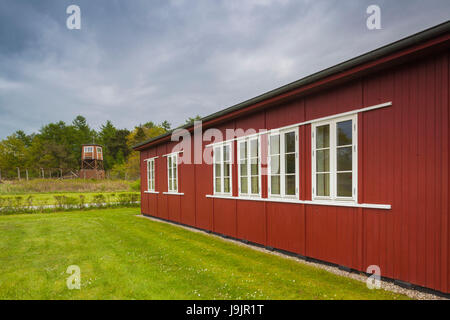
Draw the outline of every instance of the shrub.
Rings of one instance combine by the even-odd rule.
[[[97,194],[95,195],[94,195],[93,199],[93,203],[100,207],[100,206],[104,206],[106,201],[106,199],[104,195],[102,194]]]
[[[19,208],[23,207],[23,197],[21,196],[16,196],[14,199],[14,207]]]
[[[67,208],[73,208],[77,206],[78,204],[78,199],[75,197],[65,196],[64,199],[64,204],[66,207]]]
[[[30,210],[32,206],[33,208],[33,198],[34,200],[33,195],[32,197],[31,195],[27,197],[26,200],[27,206],[30,207]]]
[[[85,207],[85,196],[83,195],[79,195],[79,207],[80,209],[84,209]]]

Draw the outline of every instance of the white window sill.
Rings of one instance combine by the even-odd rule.
[[[159,194],[159,192],[153,191],[144,191],[144,193],[149,194]]]
[[[377,209],[390,210],[392,205],[382,204],[359,204],[354,202],[344,201],[329,201],[321,200],[323,201],[316,200],[312,201],[306,200],[301,200],[286,198],[259,198],[239,197],[216,195],[206,195],[207,198],[227,199],[236,200],[252,201],[275,202],[285,203],[304,204],[311,205],[334,206],[347,207],[366,208]]]
[[[215,194],[210,197],[222,198],[227,199],[231,198],[232,199],[237,197],[233,197],[232,194]]]
[[[171,192],[163,192],[164,195],[174,195],[183,196],[184,194],[185,193]]]

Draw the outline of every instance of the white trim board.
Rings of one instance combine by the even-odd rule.
[[[286,199],[262,198],[258,198],[227,196],[206,195],[207,198],[225,199],[232,200],[256,201],[269,202],[291,203],[296,204],[316,205],[327,206],[349,207],[360,208],[391,210],[391,205],[387,204],[360,204],[352,202],[338,201],[312,201],[308,200]]]
[[[181,151],[173,152],[166,154],[162,155],[162,157],[168,157],[168,156],[176,154],[176,155],[180,154],[184,152],[184,150]]]
[[[320,118],[310,120],[282,127],[253,134],[246,136],[239,137],[231,139],[206,145],[205,148],[223,144],[240,139],[267,134],[279,131],[293,128],[318,122],[326,121],[331,120],[338,118],[352,115],[373,110],[387,107],[392,106],[392,102],[388,102],[384,103],[362,108],[349,111]]]
[[[155,157],[144,159],[144,162],[149,162],[147,161],[153,160],[159,158],[157,155],[156,157]]]
[[[163,192],[164,195],[174,195],[183,196],[184,194],[185,193],[171,192]]]

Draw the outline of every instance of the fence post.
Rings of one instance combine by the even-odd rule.
[[[26,169],[26,180],[28,181],[29,180],[28,173],[28,169]]]

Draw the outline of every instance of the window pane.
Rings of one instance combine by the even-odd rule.
[[[251,177],[251,193],[254,194],[258,194],[259,192],[259,178],[257,177]]]
[[[250,156],[253,157],[258,157],[258,140],[254,139],[256,140],[251,140],[250,143]]]
[[[330,194],[330,190],[329,186],[330,182],[329,183],[330,178],[329,174],[317,174],[316,177],[316,185],[317,193],[316,191],[317,196],[329,196]]]
[[[329,161],[330,163],[329,154],[329,150],[318,150],[320,151],[316,151],[316,171],[319,172],[329,172]]]
[[[248,178],[246,177],[242,177],[241,179],[241,183],[240,187],[241,189],[241,193],[246,194],[248,193]]]
[[[296,161],[295,154],[287,154],[285,158],[285,167],[286,173],[295,173],[296,167]]]
[[[280,172],[280,160],[279,162],[280,156],[271,156],[271,161],[270,166],[271,164],[271,173],[274,174],[279,174]]]
[[[245,142],[240,142],[239,145],[239,152],[240,150],[239,158],[242,159],[246,159],[247,157],[247,143]]]
[[[224,157],[224,161],[229,161],[230,159],[230,150],[229,146],[225,146],[223,147]]]
[[[338,146],[347,145],[351,145],[352,143],[352,119],[347,121],[337,123],[337,144]]]
[[[173,170],[173,179],[177,179],[177,167],[175,167],[171,170]]]
[[[216,163],[220,163],[221,161],[221,148],[219,147],[214,149],[214,162]]]
[[[168,171],[168,175],[169,179],[172,179],[172,169],[169,168]]]
[[[174,178],[173,185],[173,190],[177,190],[177,179]]]
[[[169,179],[169,184],[168,189],[169,191],[173,190],[172,185],[172,179]]]
[[[351,171],[352,169],[352,147],[340,147],[342,148],[337,148],[337,171]]]
[[[280,137],[279,135],[275,135],[270,137],[270,154],[279,154],[280,152]]]
[[[224,164],[224,177],[229,177],[230,175],[230,164]]]
[[[215,173],[216,177],[221,177],[221,165],[219,164],[215,164]]]
[[[285,134],[285,153],[288,153],[295,152],[295,132],[290,132]]]
[[[224,193],[229,193],[230,191],[230,178],[224,178]]]
[[[167,159],[168,159],[168,168],[170,169],[172,166],[172,157],[169,156]]]
[[[285,187],[286,195],[295,195],[295,175],[286,175],[285,178]]]
[[[323,125],[325,126],[320,126],[316,128],[316,148],[319,149],[324,148],[328,148],[329,146],[329,125]]]
[[[342,197],[352,197],[352,173],[338,173],[337,176],[337,196]]]
[[[271,194],[279,195],[280,193],[280,176],[271,176]]]
[[[221,180],[220,178],[216,178],[215,185],[215,191],[220,193],[221,191]]]
[[[250,163],[251,163],[251,175],[258,175],[259,169],[258,163],[258,159],[252,159]]]
[[[246,162],[241,162],[240,167],[240,175],[242,176],[246,176],[248,175],[247,170],[247,162],[245,161]]]

